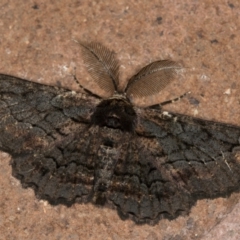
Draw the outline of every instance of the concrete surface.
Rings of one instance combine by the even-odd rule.
[[[109,1],[90,1],[68,0],[63,1],[31,0],[24,1],[0,0],[0,73],[9,74],[45,84],[57,85],[76,90],[78,86],[74,83],[72,75],[76,74],[79,81],[89,77],[83,67],[79,45],[73,40],[98,41],[116,51],[121,64],[121,76],[122,82],[130,77],[136,70],[150,62],[159,59],[170,59],[182,62],[187,70],[185,76],[160,94],[162,101],[178,96],[187,91],[191,90],[191,97],[166,107],[169,110],[203,118],[221,121],[240,125],[240,94],[240,4],[239,0],[198,1],[194,0],[148,1],[121,0],[117,2]],[[174,240],[185,239],[240,239],[240,194],[234,194],[226,199],[220,198],[213,200],[201,200],[193,207],[190,216],[180,217],[173,221],[161,220],[157,226],[136,225],[131,221],[121,221],[114,210],[97,208],[92,205],[75,205],[70,208],[59,206],[54,207],[45,202],[36,199],[31,189],[23,189],[18,181],[11,176],[10,156],[1,152],[0,159],[0,239],[112,239],[116,240],[125,239]]]

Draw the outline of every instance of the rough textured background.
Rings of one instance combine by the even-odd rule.
[[[77,88],[71,75],[76,74],[79,81],[88,77],[83,68],[79,46],[74,40],[98,41],[115,50],[121,63],[121,76],[122,82],[134,74],[136,70],[154,60],[169,58],[183,63],[187,68],[187,72],[184,77],[168,88],[161,95],[162,101],[178,96],[191,89],[192,95],[178,103],[165,107],[170,110],[207,119],[211,119],[240,125],[240,97],[239,93],[240,89],[240,2],[236,0],[201,1],[189,0],[184,1],[180,0],[164,1],[158,0],[146,1],[121,0],[116,3],[112,1],[85,1],[71,0],[59,1],[37,0],[18,1],[10,0],[1,0],[0,7],[0,72],[47,84],[58,85],[73,89]],[[189,216],[180,217],[173,221],[161,220],[157,226],[135,225],[131,220],[125,221],[120,220],[116,212],[108,209],[103,209],[90,205],[75,205],[70,208],[59,206],[53,207],[47,203],[36,199],[31,189],[23,189],[18,181],[11,176],[10,156],[1,152],[0,159],[0,239],[69,239],[73,240],[82,239],[146,239],[150,240],[161,239],[240,239],[240,194],[234,194],[228,199],[203,200],[198,202]]]

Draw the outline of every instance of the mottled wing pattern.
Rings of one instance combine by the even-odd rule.
[[[82,94],[50,86],[46,86],[39,84],[8,76],[0,75],[0,149],[12,155],[13,175],[19,178],[26,187],[30,186],[34,187],[36,193],[40,198],[47,199],[53,203],[58,203],[62,201],[66,204],[72,204],[78,197],[80,201],[85,201],[84,196],[89,194],[92,187],[94,163],[92,157],[95,153],[88,150],[91,143],[94,147],[93,132],[90,128],[90,117],[98,100]]]
[[[143,113],[135,139],[129,143],[128,150],[124,161],[117,166],[116,171],[115,181],[119,183],[112,186],[114,190],[111,195],[111,199],[119,208],[124,217],[130,215],[137,222],[154,222],[163,217],[171,219],[175,218],[179,215],[189,213],[190,209],[198,199],[207,198],[213,198],[221,196],[228,196],[234,191],[239,191],[240,171],[240,149],[239,145],[240,137],[240,129],[234,126],[197,119],[181,115],[152,110],[148,109]],[[125,183],[121,185],[120,182]]]

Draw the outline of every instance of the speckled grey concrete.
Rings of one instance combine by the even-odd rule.
[[[49,1],[45,0],[33,1],[26,1],[2,0],[0,4],[0,72],[47,84],[63,86],[72,89],[78,89],[71,75],[76,74],[78,79],[84,81],[89,77],[83,67],[79,46],[74,40],[98,41],[117,52],[121,65],[121,77],[123,81],[133,74],[136,70],[153,60],[169,58],[181,62],[188,68],[184,77],[168,88],[159,97],[160,102],[177,96],[191,89],[191,99],[186,99],[166,107],[170,110],[207,119],[211,119],[240,125],[240,111],[239,107],[240,99],[240,2],[236,0],[229,1],[219,0],[214,2],[209,0],[200,1],[190,0],[183,1],[179,0],[167,1],[141,1],[121,0],[116,3],[111,1]],[[234,194],[228,199],[202,200],[193,207],[190,216],[180,217],[173,221],[161,220],[157,226],[136,225],[131,221],[121,221],[116,212],[108,209],[97,208],[92,205],[75,205],[70,208],[62,206],[52,206],[47,203],[36,199],[31,189],[23,189],[18,181],[11,176],[10,157],[2,152],[0,160],[0,239],[128,239],[240,239],[240,233],[240,194]]]

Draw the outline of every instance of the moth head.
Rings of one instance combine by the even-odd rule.
[[[119,129],[123,131],[133,131],[136,120],[136,113],[133,108],[132,104],[125,99],[113,98],[112,98],[105,100],[101,101],[99,105],[96,108],[92,116],[92,124],[98,125],[101,127],[106,127],[115,129]]]

